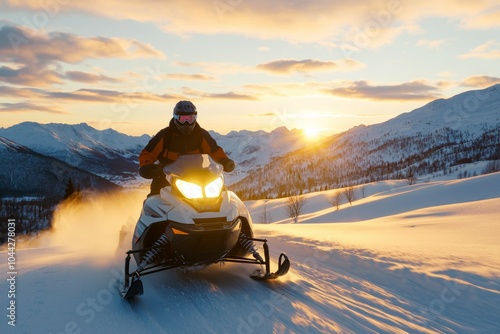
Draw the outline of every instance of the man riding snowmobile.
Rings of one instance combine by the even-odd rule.
[[[200,126],[197,121],[197,110],[194,104],[189,101],[179,101],[175,106],[173,110],[173,116],[170,121],[169,126],[161,130],[153,137],[142,151],[139,157],[139,162],[140,168],[139,172],[142,177],[149,179],[153,179],[149,196],[159,194],[161,188],[168,184],[162,171],[164,166],[173,162],[181,155],[185,154],[202,153],[208,154],[217,162],[221,163],[224,167],[224,172],[230,172],[234,170],[235,164],[217,144],[207,131]],[[154,163],[159,160],[159,164]]]
[[[181,267],[185,268],[208,265],[220,262],[238,262],[265,266],[265,271],[258,270],[250,277],[261,280],[274,279],[287,274],[290,263],[285,253],[280,255],[278,271],[270,273],[270,258],[267,240],[254,238],[250,213],[238,196],[225,187],[222,172],[234,170],[235,164],[209,134],[197,124],[197,109],[190,101],[180,101],[175,107],[170,125],[152,138],[140,155],[140,175],[149,179],[153,179],[150,193],[144,203],[141,215],[136,225],[132,242],[132,250],[128,250],[125,262],[125,276],[121,293],[126,300],[142,293],[143,289],[140,277],[161,271]],[[135,258],[137,268],[132,272],[128,271],[131,255]],[[255,242],[263,242],[264,258],[258,253]]]

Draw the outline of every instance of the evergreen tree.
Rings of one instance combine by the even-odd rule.
[[[68,180],[67,185],[66,183],[65,194],[64,199],[66,199],[70,197],[75,191],[75,189],[73,181],[71,177]]]

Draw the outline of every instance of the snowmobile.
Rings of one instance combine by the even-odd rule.
[[[126,252],[124,276],[121,294],[126,300],[143,294],[144,289],[140,277],[175,268],[194,268],[222,262],[233,262],[260,265],[260,269],[255,270],[250,276],[254,279],[261,280],[275,279],[286,274],[290,266],[290,261],[284,253],[279,254],[278,269],[273,274],[270,270],[270,254],[266,239],[254,238],[251,217],[248,210],[238,196],[224,186],[223,167],[206,154],[190,154],[181,156],[173,163],[165,166],[163,170],[169,185],[161,189],[160,194],[151,196],[145,200],[141,214],[135,228],[132,243],[132,249]],[[138,267],[133,271],[129,270],[132,255]],[[257,251],[256,243],[261,243],[264,251],[264,258]]]

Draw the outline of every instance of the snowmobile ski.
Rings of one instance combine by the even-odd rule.
[[[266,273],[261,270],[257,270],[251,275],[249,276],[253,279],[258,280],[267,280],[276,279],[287,274],[289,270],[290,266],[290,262],[287,256],[283,253],[281,253],[279,259],[278,268],[276,272],[272,273],[270,273],[268,263],[268,257],[266,260]]]
[[[142,282],[138,276],[133,276],[131,284],[123,290],[121,292],[123,298],[126,299],[131,299],[135,297],[143,294],[143,286]]]
[[[123,283],[123,289],[119,290],[121,294],[124,299],[130,299],[136,296],[143,294],[143,285],[140,279],[139,274],[135,273],[130,274],[129,271],[130,258],[131,251],[127,252],[127,257],[125,263],[125,275]]]

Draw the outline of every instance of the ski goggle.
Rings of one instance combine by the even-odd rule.
[[[195,114],[184,115],[178,114],[174,114],[174,118],[181,124],[183,124],[187,123],[192,124],[196,121],[197,117],[197,115]]]

